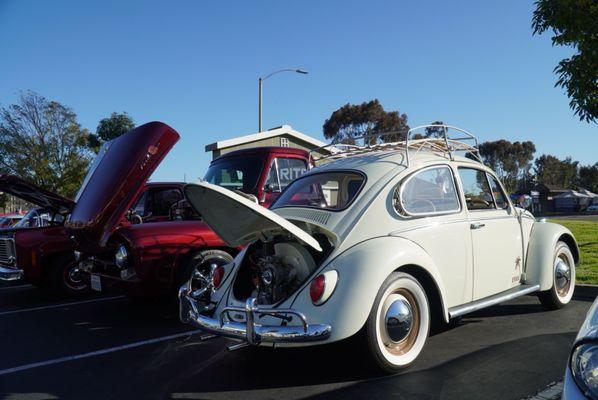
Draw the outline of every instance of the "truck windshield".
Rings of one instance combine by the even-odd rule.
[[[362,187],[365,180],[363,175],[353,172],[346,172],[333,172],[312,174],[298,179],[292,182],[271,207],[271,209],[286,207],[303,207],[327,209],[334,211],[339,211],[345,209],[355,199]]]
[[[205,175],[204,180],[210,183],[215,184],[233,190],[239,190],[246,193],[250,193],[257,185],[263,167],[264,157],[256,156],[243,156],[216,161],[211,164]]]

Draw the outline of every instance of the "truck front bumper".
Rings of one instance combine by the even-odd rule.
[[[211,318],[200,313],[205,309],[194,297],[187,285],[183,285],[179,291],[180,309],[180,318],[182,322],[187,323],[191,322],[206,332],[221,336],[242,340],[255,346],[261,343],[295,343],[323,341],[331,335],[331,326],[324,324],[308,324],[305,315],[298,311],[290,309],[267,308],[258,306],[255,298],[249,298],[246,302],[244,307],[224,307],[216,318]],[[281,319],[281,325],[259,325],[254,320],[263,316],[271,316]],[[233,321],[228,318],[229,313],[242,314],[245,318],[245,322],[239,322]],[[287,324],[296,320],[300,321],[301,325],[288,326]]]
[[[14,281],[22,279],[24,277],[24,273],[23,269],[6,267],[0,265],[0,280],[3,281]]]

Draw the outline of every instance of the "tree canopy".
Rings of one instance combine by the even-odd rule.
[[[379,140],[385,142],[391,142],[400,140],[404,140],[409,129],[407,122],[407,114],[402,114],[398,111],[385,111],[383,107],[377,99],[368,102],[364,102],[360,104],[346,104],[335,111],[331,114],[330,118],[326,120],[323,126],[323,133],[325,138],[330,139],[335,143],[346,143],[350,144],[354,143],[356,137],[367,135],[377,135],[388,132],[394,132],[389,135],[380,135]],[[378,141],[375,138],[369,141],[371,143]]]
[[[598,3],[594,0],[538,0],[533,14],[532,25],[535,34],[541,34],[549,30],[553,32],[552,45],[571,47],[577,51],[569,58],[562,59],[554,70],[558,77],[555,86],[564,87],[570,99],[570,106],[582,121],[595,122],[598,118]]]
[[[120,113],[114,112],[108,117],[100,120],[95,134],[90,134],[89,139],[89,147],[96,153],[104,142],[114,139],[135,128],[135,124],[132,118],[125,112]]]
[[[483,142],[479,146],[480,155],[485,163],[493,169],[498,175],[508,191],[513,192],[520,186],[524,186],[532,180],[531,167],[536,149],[534,143],[530,141],[518,142],[512,142],[505,140]]]
[[[598,162],[593,165],[581,166],[579,167],[578,176],[578,186],[589,190],[593,192],[598,193]]]
[[[72,197],[77,191],[86,172],[90,157],[87,145],[88,131],[82,128],[77,121],[76,114],[69,108],[55,101],[51,101],[34,92],[28,91],[21,93],[17,103],[0,108],[0,170],[19,176],[47,189]]]
[[[535,160],[534,165],[536,173],[536,178],[539,183],[554,185],[563,188],[571,188],[576,187],[578,170],[578,162],[573,160],[569,157],[561,160],[554,156],[543,154]]]

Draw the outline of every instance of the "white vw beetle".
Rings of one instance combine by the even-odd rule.
[[[241,340],[241,345],[302,346],[335,342],[357,334],[362,335],[364,348],[378,367],[391,373],[412,364],[424,347],[432,321],[447,323],[452,318],[536,291],[542,304],[552,308],[564,307],[572,297],[579,253],[573,234],[561,225],[535,221],[530,213],[513,205],[493,171],[480,163],[476,137],[460,129],[436,125],[443,137],[364,146],[336,146],[333,156],[289,185],[269,210],[234,192],[203,182],[186,186],[186,197],[215,232],[231,246],[245,247],[231,263],[195,277],[206,282],[204,288],[192,292],[188,283],[180,289],[180,318],[211,333]],[[449,139],[451,132],[458,132],[461,138]],[[465,140],[474,140],[476,145],[467,145]]]

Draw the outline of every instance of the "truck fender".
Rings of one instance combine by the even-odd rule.
[[[448,321],[448,311],[445,305],[445,290],[438,269],[429,254],[416,244],[404,238],[386,236],[367,240],[350,248],[329,262],[320,272],[322,273],[333,269],[338,272],[338,281],[333,293],[325,303],[317,307],[312,303],[309,293],[309,283],[299,292],[292,305],[293,308],[304,313],[308,319],[308,323],[317,323],[328,324],[332,326],[332,332],[329,341],[336,341],[352,336],[364,326],[373,305],[376,296],[385,279],[393,272],[407,266],[421,268],[430,275],[440,296],[445,321]]]
[[[527,252],[525,270],[525,281],[529,284],[539,284],[541,291],[549,290],[553,284],[553,275],[555,248],[558,241],[563,241],[567,243],[574,257],[575,263],[578,264],[579,260],[579,251],[577,243],[571,231],[565,227],[559,224],[547,222],[536,222],[533,226],[530,237]]]

